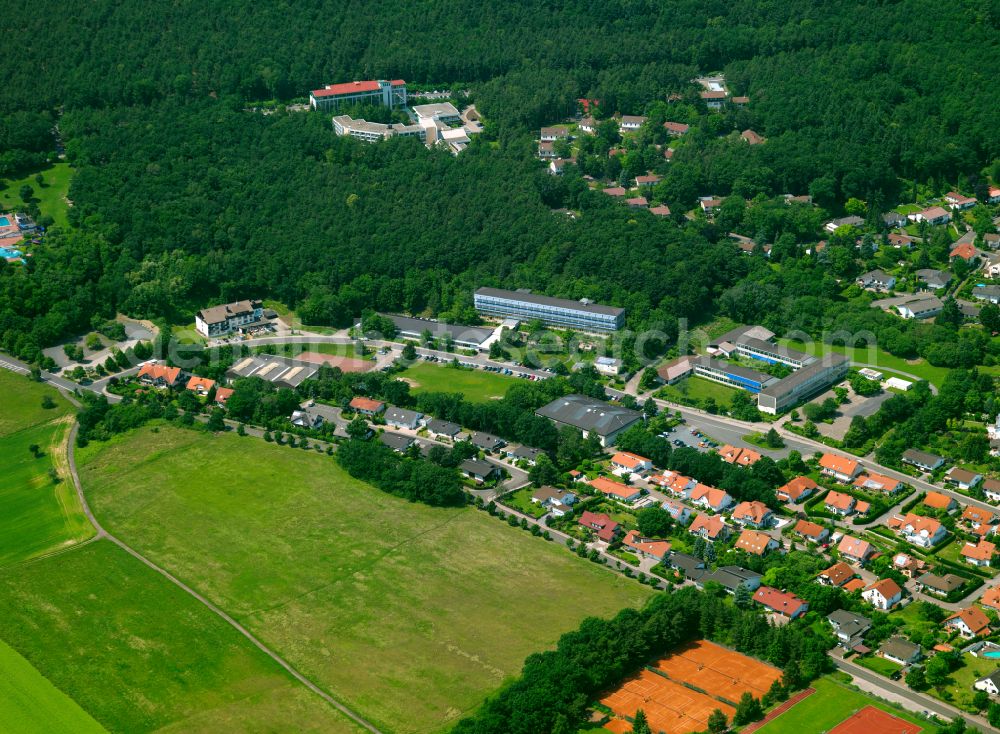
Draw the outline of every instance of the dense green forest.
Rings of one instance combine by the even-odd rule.
[[[966,1],[942,5],[923,0],[888,2],[579,0],[493,4],[314,2],[115,3],[96,0],[67,13],[52,0],[18,0],[4,16],[12,35],[0,98],[0,176],[28,170],[57,149],[53,125],[76,172],[70,194],[75,232],[51,233],[25,268],[0,262],[0,347],[31,360],[39,348],[115,313],[183,320],[206,303],[248,296],[274,297],[293,305],[308,322],[345,325],[365,307],[430,313],[460,320],[471,319],[471,291],[480,284],[501,284],[625,305],[633,328],[661,327],[670,337],[677,317],[704,320],[727,289],[739,286],[753,265],[714,226],[636,216],[589,190],[577,175],[554,181],[532,160],[534,128],[574,112],[577,97],[598,98],[605,110],[638,113],[678,92],[686,109],[703,110],[690,80],[699,73],[723,69],[734,93],[751,95],[750,107],[702,125],[705,143],[679,152],[668,188],[682,202],[697,194],[826,192],[830,202],[854,196],[892,201],[904,176],[939,185],[975,184],[1000,151],[996,93],[988,72],[1000,58],[1000,6]],[[323,83],[361,77],[402,77],[414,83],[461,85],[487,117],[487,132],[457,158],[403,139],[373,146],[334,137],[325,114],[247,112],[247,104],[268,98],[291,102]],[[737,148],[708,134],[746,125],[767,136],[767,145]],[[787,298],[782,306],[815,332],[822,319]],[[788,286],[763,273],[756,273],[765,293]],[[551,212],[568,206],[584,214],[575,220]],[[784,231],[801,239],[802,222],[788,222]]]

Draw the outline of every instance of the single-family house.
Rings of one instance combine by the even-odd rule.
[[[668,563],[673,568],[679,571],[684,575],[686,579],[697,582],[706,574],[704,560],[688,554],[674,552],[670,555]]]
[[[642,537],[637,530],[630,530],[623,539],[623,545],[635,552],[639,557],[661,561],[669,554],[671,545],[668,541],[661,539],[655,539]]]
[[[976,198],[966,196],[954,191],[949,191],[944,197],[944,199],[949,205],[952,210],[964,210],[973,207],[977,202]]]
[[[909,222],[908,218],[904,215],[894,211],[890,211],[882,215],[882,219],[886,227],[892,229],[905,227]]]
[[[864,289],[879,292],[892,290],[896,283],[896,278],[880,269],[876,269],[858,277],[857,284]]]
[[[763,503],[755,500],[741,502],[735,506],[731,516],[733,521],[745,527],[759,528],[768,527],[773,523],[774,517],[773,512]]]
[[[978,567],[990,567],[993,559],[996,553],[996,548],[995,544],[981,539],[978,543],[966,542],[960,553],[963,558],[971,565]]]
[[[871,627],[871,619],[842,609],[840,609],[828,614],[827,619],[831,625],[838,640],[838,645],[847,649],[851,649],[863,642],[864,636]]]
[[[289,418],[290,423],[294,426],[301,428],[312,429],[317,429],[321,427],[324,421],[323,416],[312,413],[306,410],[294,410]]]
[[[841,557],[847,561],[859,565],[863,565],[870,559],[874,552],[873,548],[869,542],[864,540],[845,535],[841,540],[838,546],[838,551]]]
[[[750,467],[762,458],[762,455],[758,452],[748,448],[740,448],[726,444],[719,449],[718,454],[721,459],[727,463],[734,465],[746,467]]]
[[[825,527],[816,523],[804,519],[798,521],[793,530],[797,534],[808,541],[814,543],[823,543],[829,536],[829,530]]]
[[[850,216],[834,219],[828,222],[824,225],[824,229],[830,233],[834,233],[838,228],[847,226],[860,227],[864,224],[864,220],[861,216],[852,215]]]
[[[973,683],[973,688],[978,691],[983,691],[992,696],[997,696],[1000,692],[1000,668],[999,668],[989,675],[978,679]]]
[[[470,441],[476,448],[486,452],[494,452],[506,446],[506,441],[498,436],[483,432],[475,432],[470,436]]]
[[[548,509],[555,517],[560,517],[568,513],[576,502],[577,498],[575,494],[566,490],[560,489],[546,485],[539,488],[531,495],[531,502],[534,504],[539,504]]]
[[[694,487],[690,490],[689,499],[696,506],[712,510],[716,512],[722,512],[733,504],[734,500],[728,493],[723,490],[708,486],[697,482]]]
[[[985,608],[1000,612],[1000,587],[991,587],[983,593],[978,602]]]
[[[914,663],[921,659],[922,655],[921,646],[902,637],[894,636],[881,645],[878,653],[881,657],[901,665],[909,665]]]
[[[765,586],[760,586],[753,595],[753,600],[772,612],[792,620],[808,612],[808,603],[799,598],[793,594]]]
[[[689,131],[690,126],[686,124],[672,121],[666,121],[663,126],[671,137],[678,137],[685,134]]]
[[[978,257],[978,251],[973,244],[967,242],[963,242],[955,245],[949,253],[950,260],[959,259],[969,262]]]
[[[578,124],[578,129],[582,132],[589,134],[594,134],[596,131],[597,124],[595,120],[592,116],[586,116],[581,119]]]
[[[686,505],[679,501],[674,499],[667,499],[661,505],[664,510],[666,510],[671,517],[677,524],[682,526],[686,525],[691,516],[691,511]]]
[[[229,399],[234,392],[234,388],[220,387],[216,389],[215,400],[216,405],[225,408]]]
[[[708,197],[700,199],[699,203],[700,207],[706,215],[712,215],[722,204],[722,200],[717,198]]]
[[[727,101],[728,95],[725,90],[716,90],[705,90],[700,93],[700,97],[706,105],[707,109],[715,111],[720,110]]]
[[[766,533],[754,530],[744,529],[741,534],[735,545],[735,549],[742,550],[751,555],[762,556],[771,551],[776,549],[780,546],[776,540]]]
[[[889,519],[886,524],[890,529],[894,530],[906,541],[923,548],[929,548],[941,542],[947,536],[947,530],[937,519],[921,516],[911,512],[902,517],[897,515]]]
[[[965,639],[989,635],[991,631],[988,617],[984,612],[976,607],[968,607],[946,618],[942,624],[947,628],[955,630]]]
[[[776,490],[776,496],[779,501],[787,503],[798,503],[803,501],[813,494],[818,488],[817,483],[809,477],[805,476],[800,476],[791,480],[787,483]]]
[[[571,158],[566,159],[564,158],[557,158],[550,160],[548,168],[551,175],[562,175],[565,171],[568,165],[575,163],[575,160]]]
[[[859,511],[858,506],[859,502],[851,495],[831,490],[823,500],[825,509],[833,514],[845,517]]]
[[[612,473],[619,475],[629,475],[634,474],[643,475],[652,470],[653,466],[652,461],[649,459],[630,452],[618,452],[612,456],[610,463]]]
[[[908,578],[913,578],[924,571],[926,564],[923,560],[918,559],[908,554],[902,553],[897,553],[893,558],[892,564],[893,568]]]
[[[553,159],[558,157],[553,142],[545,141],[547,142],[540,142],[538,146],[538,158],[545,160]]]
[[[637,188],[648,188],[653,186],[661,180],[660,176],[653,174],[637,175],[635,179]]]
[[[626,199],[626,203],[628,207],[636,209],[642,209],[648,207],[648,200],[642,196],[634,197]]]
[[[950,512],[958,508],[958,503],[951,497],[942,493],[934,491],[927,492],[922,501],[923,506],[936,510],[941,510],[946,512]]]
[[[992,502],[1000,502],[1000,480],[989,478],[987,478],[982,481],[982,487],[985,497]]]
[[[672,214],[668,206],[664,204],[661,204],[656,206],[649,208],[649,212],[657,216],[664,217],[668,217]]]
[[[623,115],[620,120],[619,125],[621,132],[633,132],[639,130],[646,121],[646,117],[642,116]]]
[[[983,476],[975,472],[956,467],[952,467],[945,475],[944,479],[946,483],[952,484],[963,490],[970,490],[977,485],[983,480]]]
[[[840,587],[844,585],[856,576],[855,570],[849,565],[843,562],[838,562],[818,574],[817,579],[820,584],[829,586]]]
[[[642,489],[611,480],[605,477],[597,477],[589,482],[590,486],[597,492],[612,499],[628,504],[633,504],[642,497]]]
[[[507,447],[503,452],[504,456],[515,462],[523,462],[530,466],[535,466],[539,457],[545,452],[540,449],[521,445],[513,448]]]
[[[143,384],[159,388],[172,388],[177,386],[181,378],[182,373],[180,368],[176,367],[171,367],[152,361],[144,363],[141,367],[137,375],[138,380]]]
[[[888,611],[902,600],[902,590],[896,582],[890,578],[886,578],[877,581],[865,588],[861,595],[863,599],[877,609],[884,611]]]
[[[901,458],[902,462],[916,467],[924,472],[931,472],[941,467],[945,462],[944,458],[934,454],[913,449],[907,449],[903,453]]]
[[[207,395],[216,385],[216,381],[207,378],[196,376],[192,376],[188,381],[185,388],[203,396]]]
[[[380,442],[398,453],[404,453],[416,442],[413,437],[401,434],[382,432],[378,437]]]
[[[387,425],[398,428],[415,430],[420,424],[421,418],[423,417],[421,413],[409,409],[392,406],[388,406],[385,411],[385,421]]]
[[[386,404],[382,401],[363,396],[354,396],[349,404],[349,408],[365,416],[373,417],[382,413],[386,409]]]
[[[936,269],[918,269],[914,275],[925,284],[928,289],[937,290],[945,288],[950,284],[952,276],[949,272]]]
[[[542,127],[540,131],[540,140],[544,142],[553,142],[553,141],[566,139],[569,137],[569,133],[567,129],[562,127]]]
[[[976,531],[985,526],[991,526],[995,524],[997,519],[997,515],[995,510],[983,508],[978,506],[970,505],[965,507],[959,519],[968,526],[971,530]]]
[[[930,318],[939,314],[943,308],[943,302],[935,296],[925,295],[909,299],[896,305],[897,313],[904,319],[914,319],[921,320]]]
[[[455,440],[459,433],[461,433],[461,426],[456,423],[435,418],[428,421],[425,426],[429,434],[437,438],[441,438]]]
[[[741,139],[750,145],[758,145],[765,142],[765,138],[764,138],[752,129],[747,129],[741,132]]]
[[[685,499],[690,499],[692,493],[695,487],[699,486],[697,482],[691,478],[672,471],[666,471],[661,477],[662,479],[661,486],[671,495]]]
[[[501,467],[487,460],[473,459],[464,460],[459,467],[463,475],[481,484],[502,477],[502,472]]]
[[[917,590],[940,597],[945,597],[962,587],[966,580],[961,577],[950,573],[941,576],[928,572],[914,579]]]
[[[752,592],[760,587],[762,576],[758,573],[742,567],[730,565],[720,567],[715,571],[702,577],[697,584],[703,587],[707,582],[719,583],[728,593],[734,594],[741,586]]]
[[[824,453],[819,462],[821,474],[827,475],[842,483],[848,483],[854,480],[862,471],[862,467],[857,461],[833,454]]]
[[[618,375],[622,367],[622,363],[620,359],[606,356],[598,356],[593,363],[594,368],[598,373],[610,376],[614,376]]]
[[[854,481],[853,486],[860,489],[875,492],[894,494],[902,490],[904,486],[902,481],[897,479],[873,473],[868,473],[860,476]]]
[[[614,521],[605,513],[595,513],[588,511],[584,511],[578,519],[578,524],[594,531],[597,537],[601,540],[609,543],[614,541],[620,531],[620,527],[618,523]]]
[[[725,539],[728,535],[729,528],[721,516],[700,514],[695,517],[687,531],[701,537],[708,541],[712,541]]]
[[[908,217],[911,221],[918,222],[926,222],[932,225],[942,225],[948,223],[952,217],[949,211],[939,206],[932,206],[921,211],[909,214]]]

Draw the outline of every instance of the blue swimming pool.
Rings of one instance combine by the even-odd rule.
[[[990,651],[982,653],[981,657],[985,658],[996,659],[1000,659],[1000,650],[995,651]]]
[[[11,223],[9,217],[5,216],[0,216],[0,227],[6,227],[10,226]]]
[[[2,247],[0,247],[0,258],[6,259],[9,258],[20,257],[22,254],[22,252],[18,250]]]

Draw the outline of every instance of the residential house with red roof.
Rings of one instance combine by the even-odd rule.
[[[970,505],[965,507],[961,516],[961,521],[967,525],[971,530],[976,531],[985,526],[991,526],[996,523],[997,517],[995,510],[982,508],[977,506]]]
[[[843,586],[856,576],[856,573],[852,567],[845,562],[839,562],[818,574],[817,579],[821,584],[829,586],[839,587]]]
[[[735,545],[735,549],[742,550],[751,555],[762,556],[770,551],[779,548],[778,542],[768,534],[756,530],[744,529],[741,534]]]
[[[910,512],[905,517],[895,516],[888,520],[886,524],[890,529],[894,530],[906,541],[923,548],[928,548],[938,544],[947,536],[947,530],[940,522],[933,518],[920,516]]]
[[[165,365],[154,362],[146,362],[140,369],[137,375],[138,380],[144,384],[160,388],[176,387],[181,377],[181,370],[177,367],[169,367]]]
[[[799,598],[793,594],[765,586],[760,586],[754,594],[753,600],[770,611],[792,620],[808,612],[808,603]]]
[[[690,500],[694,505],[715,511],[720,512],[731,506],[734,500],[728,493],[723,490],[699,483],[697,483],[690,493]]]
[[[695,517],[688,530],[691,534],[697,535],[709,541],[724,539],[728,536],[729,528],[720,515],[712,515],[700,514]]]
[[[220,387],[216,390],[215,399],[215,403],[220,407],[226,407],[228,400],[234,392],[233,388]]]
[[[961,259],[968,262],[978,257],[978,251],[973,244],[966,242],[957,244],[950,252],[949,255],[950,259]]]
[[[904,487],[903,482],[897,479],[873,473],[867,473],[856,478],[853,484],[856,488],[874,492],[886,493],[891,495],[901,491]]]
[[[942,624],[947,628],[955,630],[965,639],[989,635],[991,631],[989,619],[983,611],[975,607],[968,607],[946,618]]]
[[[951,497],[942,493],[934,491],[926,492],[926,494],[922,502],[925,506],[935,510],[942,510],[946,512],[950,512],[958,507],[958,503]]]
[[[813,494],[818,488],[817,483],[809,477],[805,476],[800,476],[795,478],[776,490],[776,496],[778,500],[787,503],[798,503],[803,501]]]
[[[845,535],[841,540],[838,546],[838,552],[843,559],[849,562],[859,565],[863,565],[871,558],[874,553],[874,549],[869,542],[850,536]]]
[[[981,539],[978,543],[966,542],[960,553],[967,563],[977,567],[990,567],[992,563],[993,558],[996,554],[996,548],[995,544]]]
[[[216,385],[215,381],[208,378],[193,376],[187,381],[186,389],[194,392],[202,396],[207,395]]]
[[[678,137],[685,134],[689,131],[690,127],[689,125],[672,121],[666,121],[663,126],[671,137]]]
[[[747,467],[751,466],[762,458],[761,454],[751,449],[735,447],[727,444],[721,447],[718,452],[720,458],[727,463],[740,466]]]
[[[623,503],[628,504],[633,504],[641,498],[642,494],[641,488],[631,486],[602,477],[598,477],[590,481],[590,486],[594,488],[598,493]]]
[[[961,211],[973,207],[977,202],[976,198],[966,196],[954,191],[949,191],[944,197],[945,201],[949,204],[951,209]]]
[[[385,410],[386,404],[382,401],[362,396],[354,396],[349,404],[349,408],[359,413],[372,417],[379,414]]]
[[[932,206],[921,211],[908,214],[908,218],[912,221],[917,222],[925,221],[929,224],[934,225],[940,225],[947,224],[951,219],[951,215],[949,211],[939,206]]]
[[[991,587],[980,597],[979,602],[982,606],[1000,612],[1000,587]]]
[[[926,562],[904,553],[897,553],[893,558],[892,564],[894,569],[898,571],[908,578],[913,578],[922,573],[926,567]]]
[[[829,530],[823,526],[813,522],[804,519],[798,521],[792,531],[812,543],[820,543],[826,540],[829,536]]]
[[[900,602],[902,598],[902,590],[895,581],[889,578],[885,578],[875,582],[867,587],[861,594],[863,599],[876,608],[883,611],[887,611]]]
[[[612,457],[610,462],[612,473],[621,475],[628,474],[637,474],[642,475],[652,470],[653,464],[651,460],[633,453],[627,452],[618,452]]]
[[[764,503],[757,501],[746,501],[738,503],[732,513],[732,520],[737,523],[746,527],[761,528],[769,526],[773,522],[774,518],[773,512]]]
[[[862,467],[857,461],[833,454],[825,453],[821,458],[819,462],[821,474],[827,475],[842,483],[848,483],[854,480],[862,471]]]
[[[851,495],[831,490],[824,499],[824,506],[826,510],[834,514],[844,517],[857,513],[864,514],[870,507],[869,503],[857,500]]]
[[[637,530],[630,530],[623,539],[623,545],[634,551],[641,558],[647,558],[662,561],[670,553],[671,545],[667,540],[646,538],[642,537]]]
[[[680,525],[686,525],[691,516],[691,510],[684,504],[678,500],[672,499],[667,499],[661,505],[664,510],[666,510],[673,520]]]
[[[578,524],[589,529],[594,530],[599,539],[609,543],[614,541],[620,531],[620,525],[614,521],[606,513],[595,513],[588,511],[584,511],[578,519]]]

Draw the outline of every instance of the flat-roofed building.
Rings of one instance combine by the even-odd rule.
[[[586,331],[616,331],[624,324],[625,308],[597,304],[585,299],[577,301],[534,294],[529,291],[514,291],[484,287],[474,293],[474,303],[477,310],[488,315],[502,317],[515,317],[525,320],[537,319],[553,325],[569,327]]]
[[[417,138],[423,142],[426,138],[426,130],[420,125],[389,124],[369,122],[363,119],[354,119],[347,115],[341,115],[333,117],[333,125],[335,133],[339,136],[350,136],[369,143],[382,141],[394,137],[412,137]]]
[[[227,334],[244,326],[260,320],[263,315],[263,306],[260,300],[245,300],[203,309],[197,312],[195,322],[197,331],[208,338]]]
[[[407,93],[406,82],[401,79],[395,80],[378,80],[356,81],[327,85],[310,93],[310,105],[314,110],[334,110],[344,106],[365,105],[383,106],[392,108],[405,106],[407,102]]]
[[[461,121],[461,117],[459,111],[454,105],[449,102],[421,105],[417,105],[412,108],[418,119],[421,123],[425,120],[436,121],[447,123],[457,123]]]
[[[792,374],[766,387],[758,393],[758,408],[762,413],[777,414],[811,396],[844,379],[848,373],[850,362],[844,355],[832,353],[803,367]]]
[[[708,357],[697,357],[692,360],[695,374],[710,380],[733,387],[757,393],[769,385],[779,382],[777,378],[762,372]]]
[[[451,340],[453,344],[460,347],[479,350],[484,349],[483,345],[493,334],[494,329],[451,324],[439,321],[386,314],[381,314],[393,322],[397,329],[399,336],[409,339],[420,340],[424,332],[430,332],[432,339]]]
[[[584,396],[571,394],[557,399],[535,411],[536,415],[547,418],[559,425],[568,425],[581,431],[586,437],[594,432],[600,439],[602,446],[612,446],[619,434],[634,425],[641,420],[642,415],[637,411]]]
[[[294,388],[306,380],[315,376],[318,371],[319,365],[273,355],[258,355],[238,360],[226,373],[229,380],[250,377],[258,377],[279,386]]]

